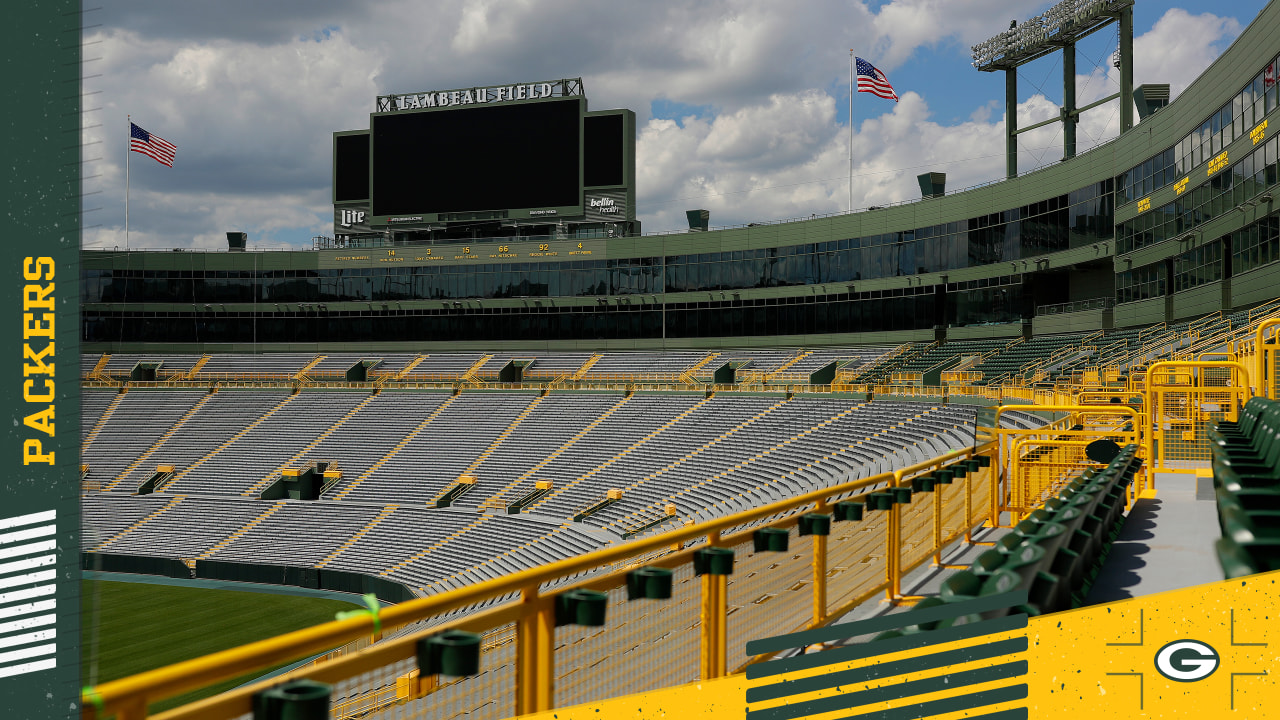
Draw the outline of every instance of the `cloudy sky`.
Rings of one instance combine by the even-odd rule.
[[[310,247],[312,235],[332,235],[331,132],[366,127],[376,95],[582,76],[591,109],[626,107],[638,113],[637,210],[645,231],[680,230],[686,208],[708,208],[714,226],[842,211],[849,209],[849,49],[884,70],[902,99],[897,103],[864,93],[854,96],[854,208],[918,197],[915,175],[930,169],[947,172],[949,190],[1003,177],[1003,73],[980,73],[970,66],[970,46],[1052,6],[1035,0],[728,0],[617,2],[577,0],[217,0],[109,0],[93,13],[85,36],[89,95],[85,140],[92,159],[85,247],[124,247],[127,117],[178,146],[174,169],[132,154],[129,246],[225,248],[225,231],[246,230],[252,247]],[[1135,5],[1135,82],[1169,82],[1175,97],[1219,55],[1265,4],[1265,0],[1142,0]],[[1020,126],[1055,116],[1061,101],[1061,54],[1020,68]],[[1118,90],[1118,72],[1109,64],[1117,39],[1115,25],[1087,39],[1078,47],[1078,104],[1085,104]],[[1054,124],[1019,137],[1023,170],[1061,158],[1061,130]],[[1077,136],[1082,151],[1117,134],[1119,106],[1114,102],[1085,114]]]

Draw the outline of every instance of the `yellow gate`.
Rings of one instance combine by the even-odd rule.
[[[1280,399],[1280,356],[1277,352],[1280,333],[1280,318],[1271,318],[1260,323],[1255,333],[1253,351],[1254,361],[1253,376],[1257,381],[1257,394],[1273,399]]]
[[[1249,373],[1243,364],[1232,361],[1169,361],[1155,363],[1148,371],[1146,379],[1147,421],[1151,429],[1151,465],[1153,471],[1191,473],[1208,468],[1211,458],[1207,432],[1220,422],[1237,420],[1239,410],[1250,396]]]
[[[1122,447],[1134,443],[1140,448],[1139,456],[1145,456],[1140,412],[1131,406],[1109,403],[1105,404],[1050,405],[1036,406],[1036,410],[1070,413],[1064,419],[1040,428],[1024,429],[998,428],[1000,464],[1005,473],[1000,484],[999,507],[993,507],[993,518],[1009,512],[1011,524],[1015,524],[1053,495],[1087,467],[1101,468],[1107,463],[1097,463],[1087,458],[1086,449],[1094,441],[1110,439]],[[1137,477],[1126,503],[1151,489],[1147,473]],[[1017,409],[1019,406],[1002,406],[997,412],[995,425],[999,427],[999,418],[1004,409]]]

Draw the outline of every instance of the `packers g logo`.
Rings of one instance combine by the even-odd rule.
[[[1206,643],[1195,640],[1177,640],[1164,645],[1155,656],[1155,668],[1166,678],[1180,682],[1192,682],[1202,680],[1210,676],[1220,664],[1220,658],[1216,651]]]

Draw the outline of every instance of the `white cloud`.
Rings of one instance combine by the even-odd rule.
[[[246,230],[252,243],[287,239],[306,246],[312,233],[331,232],[330,165],[332,131],[366,126],[375,95],[582,75],[592,108],[629,107],[639,113],[637,203],[647,231],[683,228],[683,210],[700,206],[713,210],[713,222],[746,222],[845,210],[848,203],[848,126],[839,124],[850,47],[866,48],[889,71],[934,47],[949,65],[968,55],[968,46],[1051,4],[1040,0],[893,0],[870,12],[864,3],[833,0],[781,3],[771,0],[709,0],[697,3],[590,3],[583,0],[477,0],[269,3],[260,22],[243,28],[225,16],[253,6],[238,0],[217,7],[171,4],[163,8],[122,0],[126,29],[110,25],[85,40],[99,42],[101,110],[83,138],[101,146],[98,228],[86,233],[86,246],[123,244],[124,115],[178,145],[178,162],[171,170],[132,154],[131,245],[223,247],[225,230]],[[951,189],[997,178],[1003,174],[1002,103],[982,97],[966,100],[962,107],[905,91],[899,104],[877,102],[875,116],[857,115],[855,206],[916,198],[915,174],[932,169],[946,170]],[[1239,32],[1239,22],[1173,9],[1137,41],[1137,81],[1171,82],[1176,93]],[[1053,125],[1021,136],[1023,167],[1059,158],[1060,131]],[[1113,107],[1087,112],[1080,131],[1081,148],[1116,133]],[[1114,92],[1115,70],[1080,76],[1080,103]],[[650,104],[660,99],[707,109],[696,118],[651,119]],[[1021,125],[1053,116],[1056,103],[1035,95],[1018,107]],[[932,113],[957,120],[942,123]]]

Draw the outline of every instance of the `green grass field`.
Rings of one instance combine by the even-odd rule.
[[[88,684],[91,667],[96,668],[95,683],[97,684],[332,620],[337,612],[352,609],[355,605],[337,600],[226,590],[134,583],[85,580],[82,599],[83,677]],[[152,705],[152,712],[167,709],[241,685],[270,671],[263,670]],[[95,602],[97,609],[96,659],[92,639]]]

